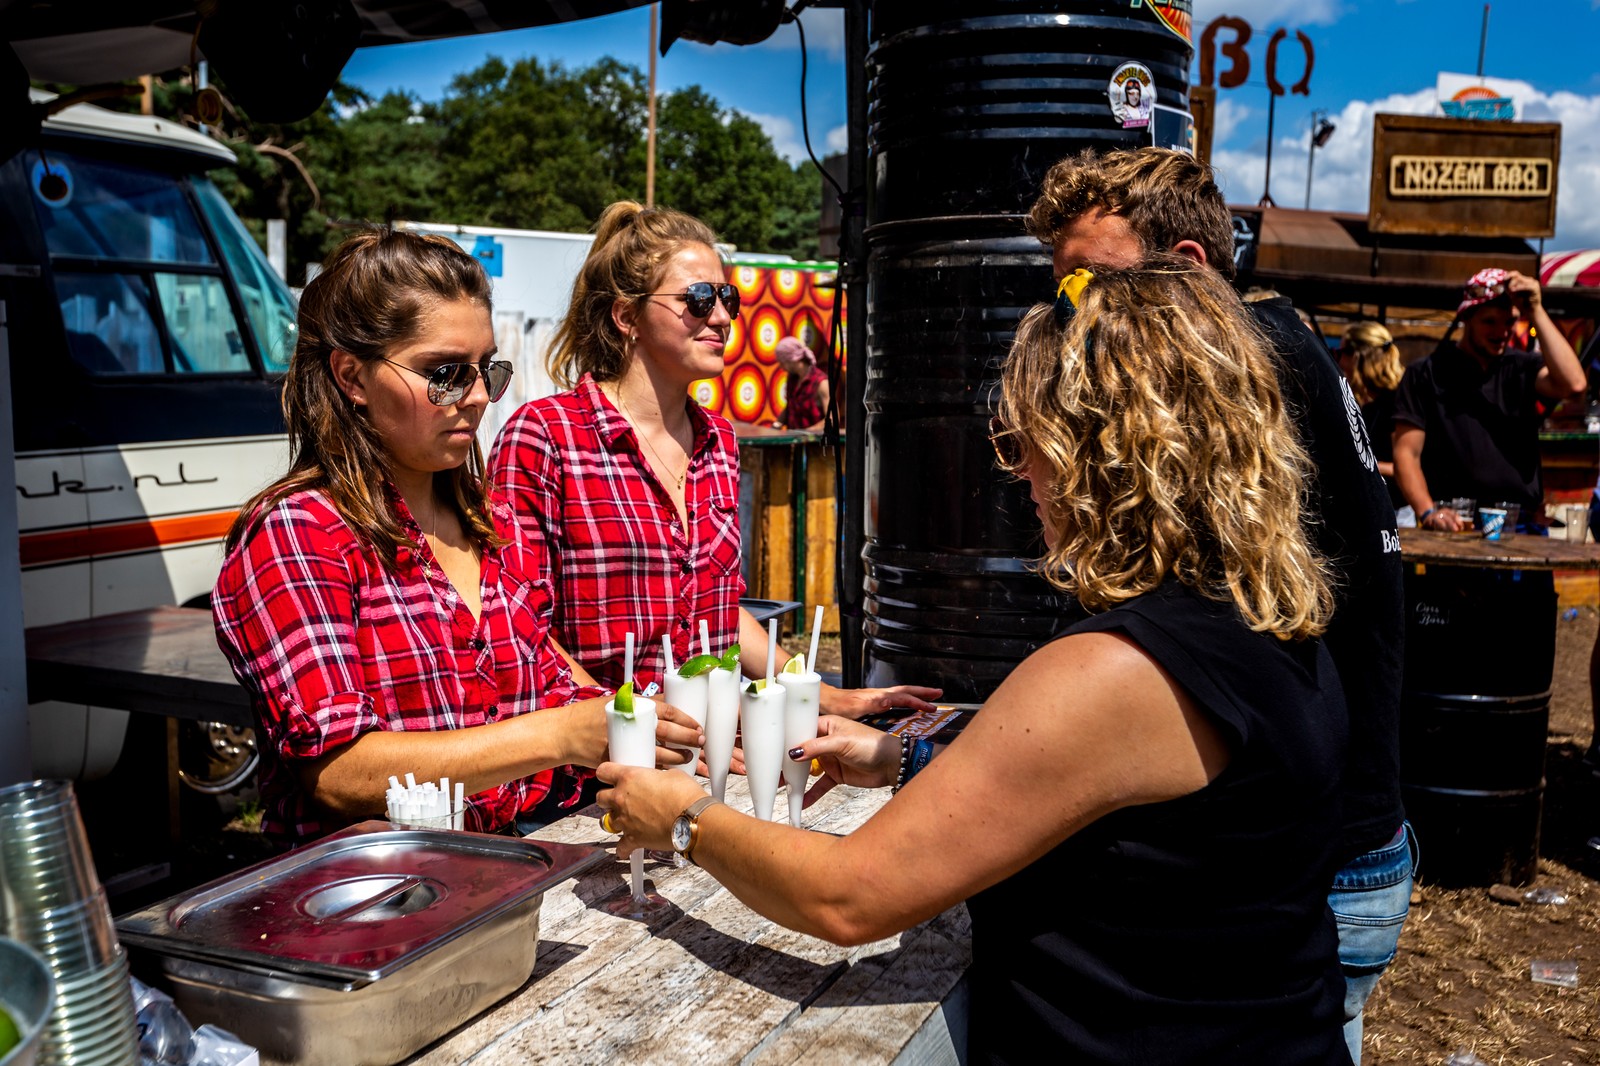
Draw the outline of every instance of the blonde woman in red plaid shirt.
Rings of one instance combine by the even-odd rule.
[[[540,550],[521,536],[505,503],[490,493],[474,434],[486,405],[504,393],[512,367],[495,359],[488,281],[477,261],[443,238],[376,230],[347,239],[301,296],[296,347],[284,386],[284,407],[293,455],[290,471],[245,506],[229,535],[213,601],[220,645],[252,698],[267,744],[264,826],[276,836],[303,840],[384,810],[389,775],[462,781],[471,795],[465,827],[483,831],[548,822],[578,796],[572,766],[596,767],[605,755],[604,692],[554,643],[549,630],[551,595]],[[693,720],[663,707],[658,736],[663,743],[699,743]],[[681,753],[661,750],[665,765],[681,763]]]
[[[731,424],[688,398],[691,382],[720,375],[729,328],[739,309],[738,290],[728,282],[709,227],[680,212],[623,201],[606,208],[551,347],[550,377],[570,391],[528,403],[503,428],[490,459],[491,480],[508,495],[525,531],[547,543],[556,593],[555,630],[574,658],[605,685],[620,682],[626,632],[637,635],[635,676],[642,685],[661,678],[663,636],[670,635],[676,661],[698,652],[697,621],[708,621],[717,652],[736,640],[743,646],[742,669],[752,677],[766,672],[766,630],[738,605],[743,592],[738,515],[738,448]],[[847,690],[823,686],[823,710],[852,717],[896,707],[929,710],[941,691],[917,686]]]

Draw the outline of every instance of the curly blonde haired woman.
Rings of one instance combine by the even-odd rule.
[[[1095,612],[1019,664],[959,739],[941,753],[834,717],[790,758],[821,758],[820,793],[836,784],[906,787],[861,829],[842,839],[758,821],[706,800],[686,777],[605,764],[596,773],[613,787],[598,795],[623,833],[620,848],[676,846],[765,916],[840,944],[888,937],[967,899],[972,919],[971,1062],[1053,1059],[1091,1063],[1350,1062],[1341,1031],[1343,986],[1326,895],[1336,865],[1337,793],[1346,723],[1339,679],[1319,637],[1332,610],[1329,582],[1300,528],[1306,461],[1286,417],[1266,343],[1224,280],[1190,261],[1163,258],[1154,267],[1102,275],[1088,285],[1065,326],[1044,306],[1025,316],[1005,367],[997,442],[1005,467],[1029,481],[1050,548],[1040,569]]]

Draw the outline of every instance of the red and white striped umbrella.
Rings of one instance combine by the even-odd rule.
[[[1540,274],[1541,286],[1572,287],[1600,287],[1600,250],[1584,250],[1580,251],[1547,254],[1543,256]]]

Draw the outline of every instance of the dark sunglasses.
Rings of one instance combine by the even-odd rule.
[[[1006,426],[998,416],[992,416],[989,423],[989,439],[999,465],[1003,469],[1014,470],[1022,466],[1024,459],[1023,451],[1016,431]]]
[[[1468,299],[1483,301],[1495,300],[1506,294],[1508,290],[1507,284],[1503,281],[1489,283],[1479,282],[1469,283],[1465,288],[1465,294]]]
[[[505,392],[513,374],[513,365],[507,361],[486,361],[482,364],[464,363],[447,363],[425,372],[384,357],[379,357],[384,361],[425,379],[428,383],[427,398],[431,404],[442,407],[457,403],[469,392],[477,378],[481,375],[491,402],[497,401]]]
[[[730,283],[716,284],[704,281],[690,283],[682,293],[646,293],[645,296],[673,296],[683,299],[690,315],[697,318],[708,318],[711,314],[716,303],[719,299],[731,318],[737,318],[740,311],[740,297],[738,289]]]

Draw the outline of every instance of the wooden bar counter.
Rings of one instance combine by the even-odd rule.
[[[966,990],[963,977],[970,960],[968,917],[963,904],[894,938],[846,949],[782,927],[756,914],[699,868],[647,861],[646,878],[673,907],[647,923],[609,915],[599,904],[627,893],[628,865],[619,859],[546,893],[540,915],[538,960],[533,976],[516,994],[407,1061],[418,1066],[519,1066],[527,1062],[584,1064],[611,1061],[666,1064],[832,1062],[869,1063],[955,1063],[966,1051]],[[807,829],[847,835],[889,799],[888,791],[838,787],[806,812]],[[534,833],[534,838],[612,847],[616,839],[600,831],[595,807]],[[728,801],[736,810],[750,811],[745,781],[736,775],[729,780]],[[778,808],[787,812],[787,801],[780,792]]]
[[[1600,544],[1593,541],[1570,542],[1558,536],[1544,537],[1522,533],[1499,541],[1490,541],[1475,533],[1454,533],[1413,528],[1399,529],[1402,557],[1407,563],[1509,570],[1600,570]]]

